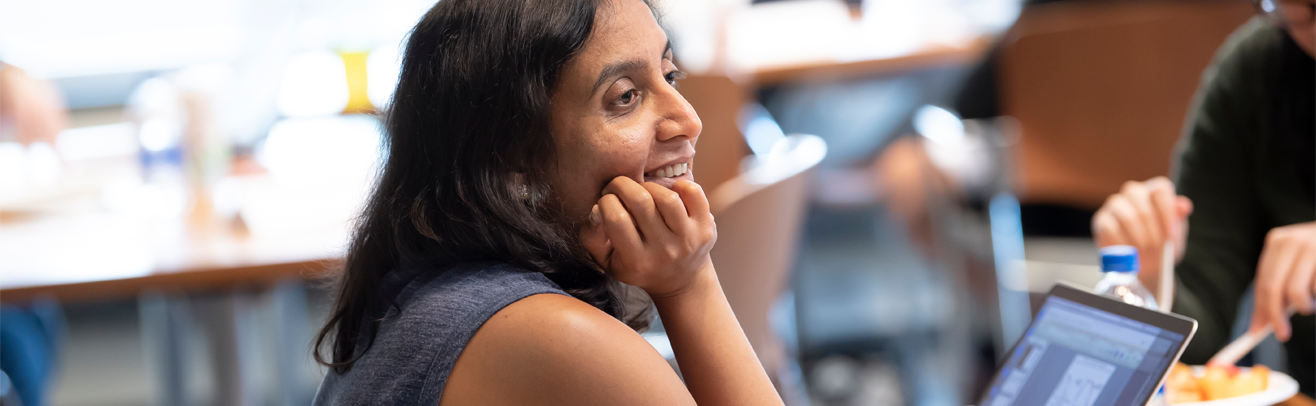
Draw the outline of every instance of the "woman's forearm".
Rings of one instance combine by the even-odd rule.
[[[696,401],[704,405],[781,405],[781,401],[736,319],[724,295],[713,268],[709,265],[688,290],[670,297],[654,298],[654,302],[666,329],[687,387]]]

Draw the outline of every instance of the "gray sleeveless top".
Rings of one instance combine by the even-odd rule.
[[[434,269],[390,272],[383,284],[386,296],[396,297],[378,327],[373,345],[344,375],[329,370],[317,391],[313,405],[320,406],[344,405],[437,405],[449,375],[458,357],[476,331],[494,314],[509,304],[532,295],[544,293],[567,294],[541,273],[527,271],[508,264],[481,263],[461,265],[442,271]]]

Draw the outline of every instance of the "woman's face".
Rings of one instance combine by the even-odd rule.
[[[1316,0],[1278,0],[1277,4],[1284,16],[1287,24],[1287,30],[1297,44],[1310,56],[1316,57]]]
[[[597,12],[593,31],[578,55],[564,67],[555,94],[551,96],[552,134],[557,151],[557,162],[550,179],[554,191],[562,200],[563,208],[571,218],[583,219],[601,196],[603,187],[616,176],[627,176],[638,182],[653,182],[669,188],[679,179],[693,180],[689,165],[695,153],[694,147],[701,130],[701,123],[694,110],[675,89],[674,82],[679,73],[673,63],[669,42],[646,5],[639,0],[612,0],[604,3]]]

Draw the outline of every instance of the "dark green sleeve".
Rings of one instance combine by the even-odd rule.
[[[1191,111],[1177,166],[1177,186],[1180,193],[1190,198],[1194,204],[1194,211],[1189,218],[1188,240],[1184,259],[1176,269],[1176,289],[1174,311],[1198,320],[1199,328],[1183,357],[1184,363],[1201,364],[1228,342],[1240,300],[1253,279],[1265,232],[1259,201],[1253,187],[1255,132],[1259,130],[1257,115],[1260,99],[1254,77],[1258,48],[1256,43],[1268,34],[1254,21],[1244,26],[1230,38],[1206,73]]]

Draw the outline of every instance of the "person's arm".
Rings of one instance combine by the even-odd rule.
[[[614,318],[575,298],[553,294],[536,295],[514,302],[491,317],[471,339],[454,366],[443,392],[440,406],[557,405],[772,405],[781,403],[734,319],[715,278],[696,283],[679,295],[656,301],[685,379],[685,385],[665,360],[642,337]]]
[[[1287,342],[1292,336],[1291,311],[1303,315],[1312,315],[1314,310],[1313,294],[1316,290],[1316,222],[1307,222],[1272,228],[1267,234],[1264,247],[1258,265],[1255,285],[1256,298],[1249,330],[1253,331],[1260,330],[1267,326],[1273,327],[1275,336],[1280,342]]]
[[[618,320],[575,298],[554,294],[540,294],[517,301],[501,310],[485,322],[469,342],[454,366],[442,394],[441,406],[561,405],[695,405],[694,400],[668,363],[644,339]]]
[[[716,227],[703,189],[692,181],[678,181],[671,190],[652,183],[639,184],[630,178],[618,177],[607,186],[591,217],[594,225],[582,233],[582,239],[594,258],[618,280],[644,289],[653,300],[662,319],[690,393],[698,403],[714,405],[781,405],[781,401],[732,312],[719,283],[708,253],[716,239]]]
[[[654,299],[685,379],[684,386],[670,366],[642,337],[616,319],[575,298],[550,294],[535,295],[515,302],[492,316],[473,336],[452,369],[440,402],[441,406],[494,405],[783,405],[728,305],[708,255],[717,233],[702,189],[692,182],[680,181],[670,190],[651,183],[642,185],[622,176],[609,185],[581,238],[598,262],[619,280],[644,289]]]
[[[711,264],[691,289],[677,296],[654,298],[689,391],[699,404],[712,405],[773,405],[782,403],[728,304]]]
[[[1237,32],[1223,48],[1219,59],[1207,70],[1191,111],[1177,164],[1177,179],[1173,184],[1166,178],[1127,183],[1120,192],[1111,196],[1093,218],[1094,236],[1099,246],[1124,244],[1138,246],[1143,270],[1138,278],[1153,291],[1157,290],[1164,241],[1175,241],[1180,261],[1176,267],[1174,311],[1199,320],[1199,329],[1183,357],[1186,362],[1201,364],[1228,341],[1240,299],[1253,279],[1266,232],[1252,176],[1255,172],[1253,152],[1257,146],[1256,89],[1247,82],[1256,78],[1249,75],[1257,55],[1246,53],[1240,42],[1249,41],[1257,26],[1249,25]]]
[[[67,125],[67,115],[64,101],[55,87],[47,81],[31,77],[22,69],[0,62],[0,121],[12,125],[17,138],[15,141],[25,144],[40,142],[54,144],[57,136]]]

